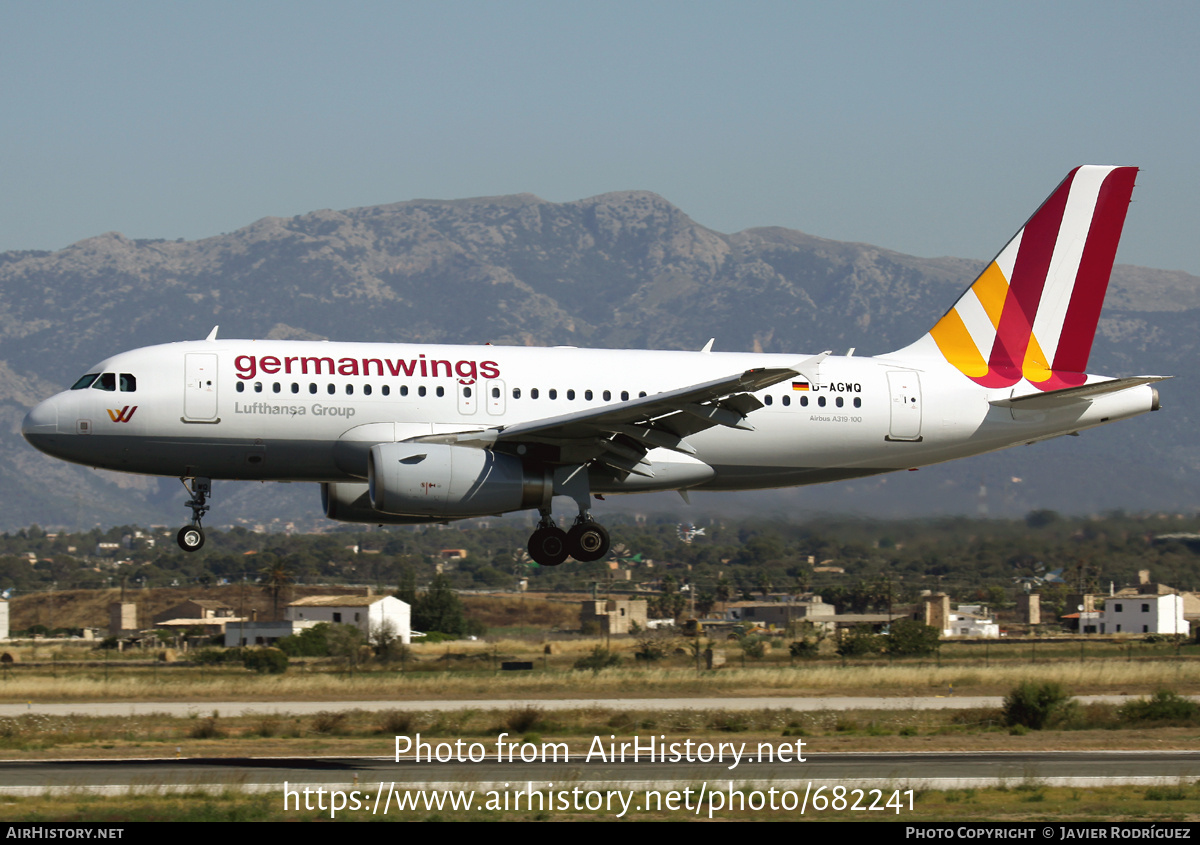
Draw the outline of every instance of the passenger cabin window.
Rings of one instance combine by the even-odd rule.
[[[117,387],[117,378],[115,373],[102,373],[96,380],[92,387],[96,389],[112,392],[116,391]]]
[[[88,374],[80,378],[70,389],[74,390],[84,389],[88,387],[95,381],[99,374],[94,373],[92,374]]]

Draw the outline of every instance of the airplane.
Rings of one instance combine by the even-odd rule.
[[[193,518],[176,535],[185,552],[202,548],[212,479],[318,482],[327,518],[380,525],[440,522],[533,509],[541,515],[527,549],[540,566],[599,559],[610,549],[609,533],[591,516],[592,497],[653,491],[728,491],[807,485],[905,470],[1078,432],[1159,409],[1158,376],[1112,378],[1087,374],[1086,367],[1135,180],[1136,167],[1082,166],[1072,171],[931,330],[903,349],[872,357],[716,352],[711,341],[698,351],[672,351],[218,339],[215,327],[204,341],[179,342],[126,351],[98,363],[68,389],[39,403],[24,419],[21,433],[32,446],[59,459],[105,469],[181,478]],[[571,498],[578,514],[565,532],[551,516],[554,497]]]

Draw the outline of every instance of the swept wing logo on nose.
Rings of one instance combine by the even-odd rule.
[[[128,406],[128,405],[118,411],[113,409],[106,409],[111,420],[115,423],[122,423],[129,422],[136,411],[138,406]]]

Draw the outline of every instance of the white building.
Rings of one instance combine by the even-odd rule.
[[[956,609],[950,612],[947,622],[947,628],[943,630],[943,636],[951,636],[985,638],[1000,638],[999,624],[981,612],[983,608],[977,605],[961,605]]]
[[[334,596],[311,596],[290,603],[285,614],[286,620],[296,622],[322,622],[354,625],[370,638],[374,633],[387,627],[405,644],[411,644],[411,609],[408,604],[390,595],[368,596],[338,595]]]
[[[1107,600],[1104,609],[1098,613],[1100,624],[1100,633],[1136,633],[1189,634],[1189,625],[1184,616],[1184,598],[1177,594],[1162,595],[1143,595],[1114,597]]]
[[[5,640],[9,639],[10,632],[9,611],[9,605],[8,600],[0,599],[0,640]]]
[[[307,628],[317,624],[316,622],[269,621],[267,622],[238,620],[225,626],[225,647],[230,648],[241,646],[271,646],[280,638],[297,634]]]

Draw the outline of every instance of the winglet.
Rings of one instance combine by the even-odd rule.
[[[716,338],[710,338],[708,341],[700,351],[700,352],[705,353],[711,353],[715,339]]]
[[[219,325],[215,325],[208,335],[205,340],[209,342],[212,342],[216,340],[219,327]]]

